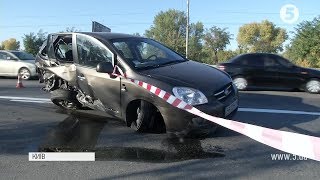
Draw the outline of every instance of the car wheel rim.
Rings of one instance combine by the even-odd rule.
[[[21,78],[24,79],[29,79],[30,75],[30,72],[26,69],[24,69],[20,71]]]
[[[233,79],[235,80],[233,81],[236,87],[241,90],[246,88],[247,86],[247,81],[243,78],[235,78],[237,79]]]
[[[137,120],[135,121],[137,128],[140,124],[141,120],[141,109],[139,106],[137,109]]]
[[[310,92],[315,93],[320,92],[320,82],[315,80],[313,80],[307,83],[307,90]]]

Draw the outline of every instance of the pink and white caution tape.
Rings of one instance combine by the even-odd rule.
[[[232,130],[249,137],[257,141],[282,151],[293,154],[301,156],[318,161],[320,161],[320,138],[318,137],[311,136],[295,133],[277,130],[254,125],[221,118],[212,116],[200,111],[196,108],[179,99],[167,92],[159,88],[144,82],[128,78],[125,76],[121,76],[128,79],[132,82],[154,94],[173,106],[198,116]]]

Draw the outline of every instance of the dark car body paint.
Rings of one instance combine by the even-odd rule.
[[[91,36],[99,40],[109,48],[114,53],[116,63],[129,78],[146,82],[172,94],[172,88],[177,86],[190,87],[199,90],[205,94],[209,102],[205,104],[194,106],[206,113],[224,118],[224,108],[239,98],[237,91],[223,102],[218,101],[212,97],[214,92],[232,83],[232,81],[228,74],[213,67],[204,64],[189,60],[179,63],[151,69],[141,70],[133,69],[121,54],[115,49],[109,40],[123,38],[142,38],[130,35],[111,33],[80,33]],[[135,100],[145,100],[155,105],[160,112],[165,122],[167,132],[182,132],[188,129],[192,126],[191,119],[196,116],[173,106],[150,92],[142,88],[123,77],[116,77],[106,73],[97,73],[93,67],[88,67],[78,64],[76,52],[76,48],[73,48],[74,61],[77,68],[77,75],[82,75],[86,78],[85,82],[81,82],[77,79],[77,86],[88,95],[100,99],[110,110],[106,112],[120,119],[126,120],[126,113],[129,103]],[[237,110],[229,115],[233,116]],[[126,91],[120,91],[125,87]],[[127,122],[128,127],[131,124]]]
[[[241,76],[247,79],[249,85],[253,86],[264,87],[282,88],[299,89],[303,89],[307,81],[314,78],[320,79],[320,71],[313,69],[300,67],[295,65],[291,67],[280,66],[274,67],[266,67],[256,66],[251,64],[243,65],[229,62],[237,58],[241,58],[242,56],[259,55],[266,56],[270,55],[273,57],[281,57],[273,54],[263,53],[252,53],[250,54],[246,54],[240,55],[225,63],[218,64],[225,67],[224,71],[228,73],[232,78],[239,76]]]

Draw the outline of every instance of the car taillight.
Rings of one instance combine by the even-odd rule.
[[[219,65],[218,68],[219,69],[223,71],[225,70],[225,66],[221,65]]]

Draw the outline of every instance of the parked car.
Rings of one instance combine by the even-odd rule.
[[[288,60],[280,56],[275,54],[263,53],[251,53],[249,54],[243,54],[235,57],[229,60],[228,62],[219,64],[218,68],[227,72],[232,78],[234,83],[239,90],[244,90],[251,86],[267,87],[280,88],[284,88],[297,89],[304,90],[311,93],[320,93],[320,71],[313,69],[300,67],[294,64]]]
[[[163,45],[151,39],[116,33],[84,33],[66,33],[50,34],[47,40],[36,57],[36,63],[40,73],[40,81],[45,83],[44,89],[51,92],[51,99],[54,104],[67,109],[89,108],[103,111],[116,118],[124,120],[128,126],[139,132],[167,132],[178,135],[186,135],[192,132],[208,133],[215,129],[216,124],[200,118],[185,111],[172,106],[163,100],[140,87],[125,78],[112,75],[115,65],[119,66],[120,70],[130,78],[143,81],[149,83],[175,95],[175,96],[209,114],[216,116],[230,118],[236,113],[238,106],[238,92],[232,83],[232,79],[224,72],[204,64],[189,60]]]
[[[28,53],[21,51],[10,51],[0,50],[0,76],[16,76],[21,73],[21,78],[27,80],[33,77],[37,76],[36,68],[35,63],[35,57],[32,55]]]

